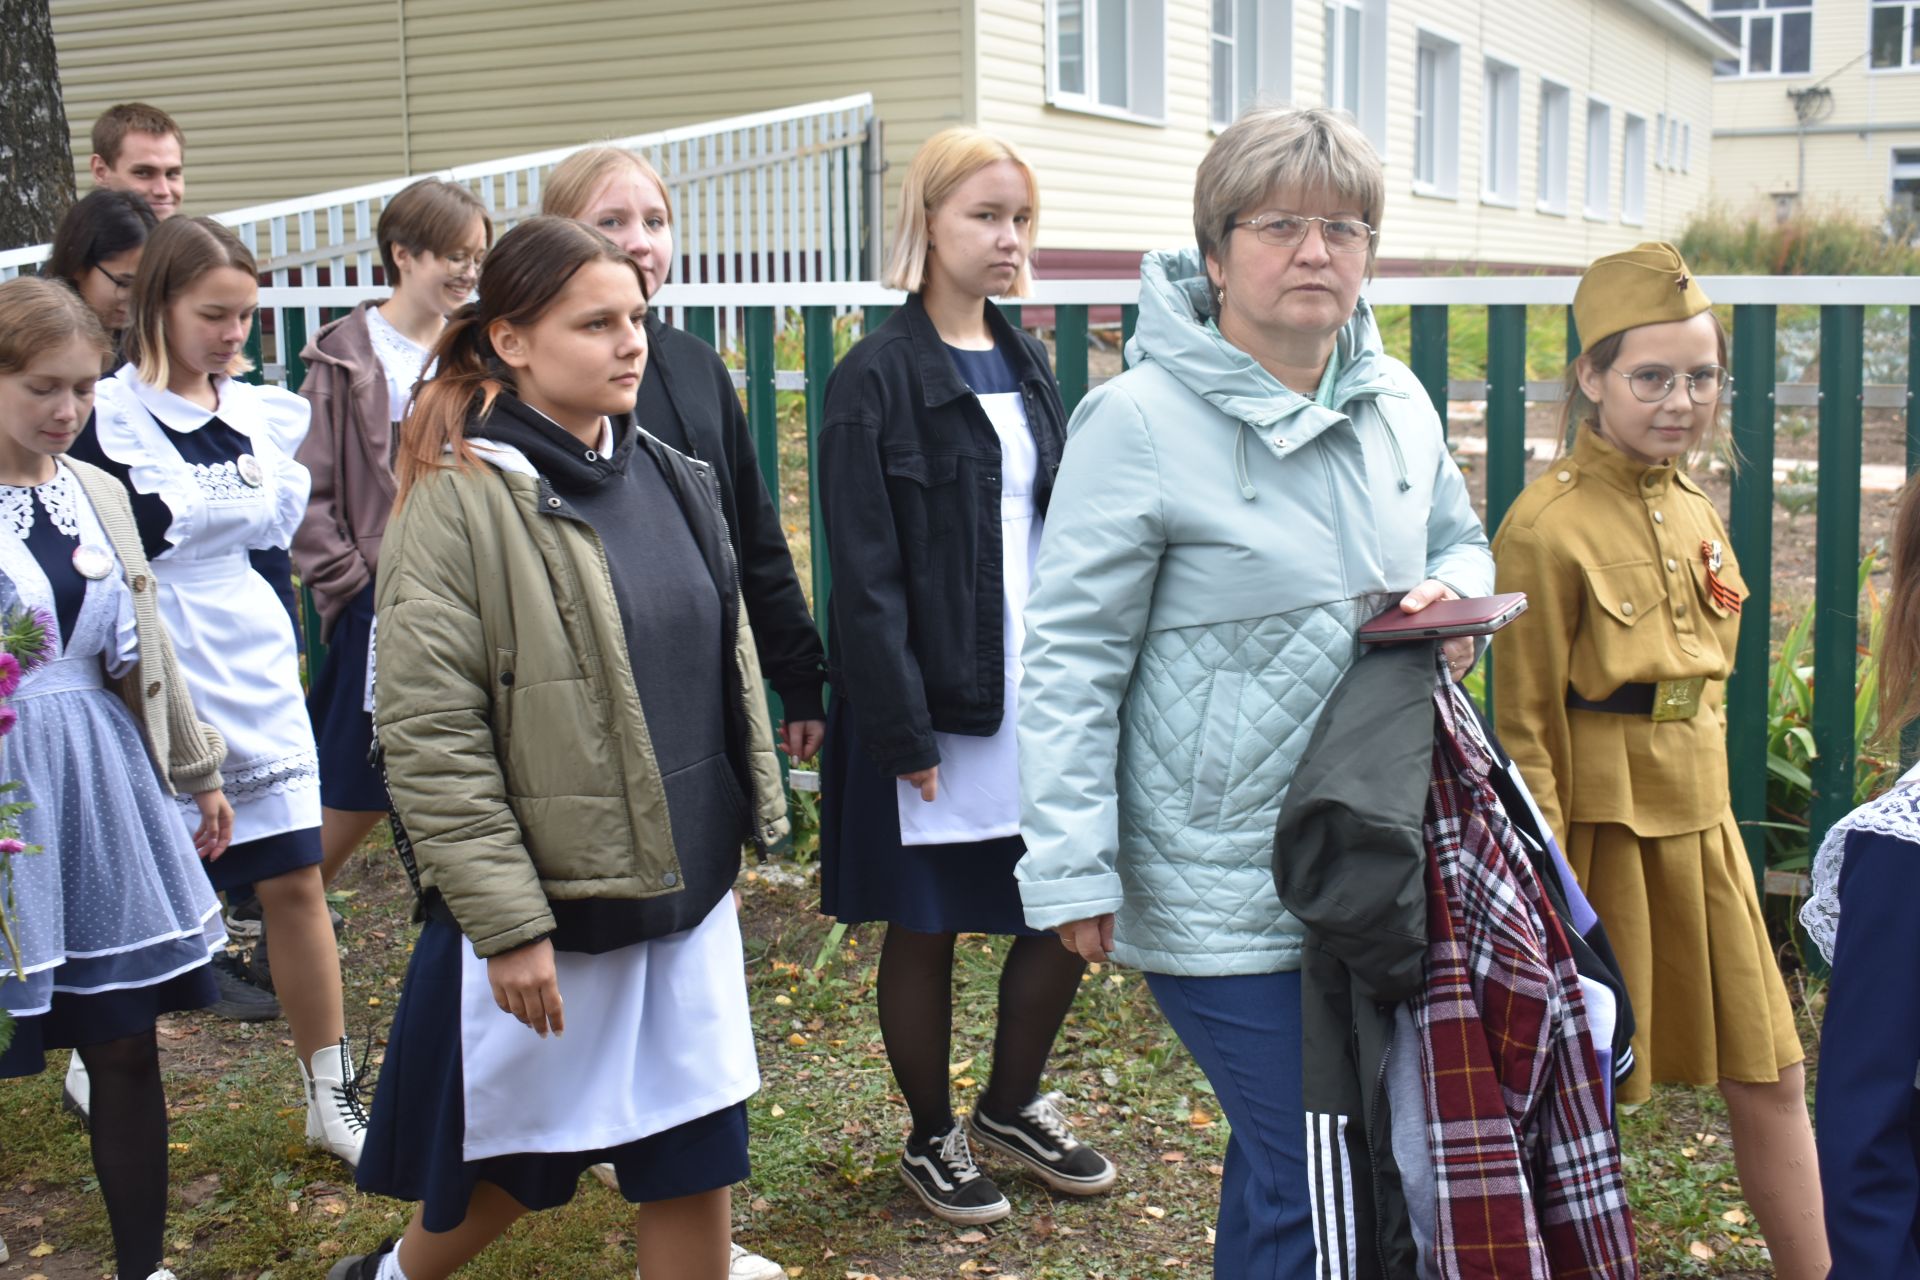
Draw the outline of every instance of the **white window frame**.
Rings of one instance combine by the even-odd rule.
[[[1536,207],[1540,212],[1563,216],[1569,213],[1569,182],[1571,143],[1571,87],[1565,83],[1542,76],[1538,104],[1537,192]],[[1560,117],[1557,130],[1553,126],[1550,99],[1557,101]]]
[[[1751,8],[1721,8],[1719,0],[1711,0],[1707,19],[1715,23],[1732,22],[1737,25],[1737,35],[1728,34],[1729,40],[1740,47],[1737,70],[1727,70],[1722,59],[1716,61],[1714,75],[1721,79],[1769,79],[1809,77],[1812,73],[1818,29],[1813,16],[1814,0],[1765,0],[1765,8],[1758,4]],[[1783,40],[1783,17],[1804,14],[1808,20],[1808,66],[1804,70],[1781,71],[1780,63]],[[1754,19],[1771,19],[1770,71],[1754,71],[1750,69],[1750,31]],[[1825,0],[1832,7],[1848,0]],[[1871,38],[1871,21],[1869,17],[1869,42]]]
[[[1486,204],[1518,208],[1520,196],[1520,166],[1521,72],[1517,62],[1489,54],[1483,61],[1481,200]]]
[[[1620,220],[1623,225],[1645,226],[1647,214],[1648,177],[1647,164],[1648,138],[1648,121],[1645,116],[1629,112],[1623,118],[1621,163]]]
[[[1682,173],[1692,174],[1691,127],[1690,122],[1682,124],[1681,137]]]
[[[1889,148],[1889,172],[1886,204],[1890,211],[1894,207],[1895,183],[1904,177],[1920,181],[1920,148],[1905,146]],[[1920,198],[1916,198],[1916,211],[1920,213]],[[1903,153],[1912,158],[1902,161]]]
[[[1611,137],[1611,103],[1589,96],[1584,120],[1585,162],[1583,189],[1583,210],[1585,219],[1604,222],[1611,220]],[[1594,125],[1597,117],[1602,135],[1600,153],[1596,156],[1594,145]],[[1595,204],[1597,178],[1599,205]]]
[[[1168,43],[1167,0],[1126,0],[1128,28],[1125,107],[1103,102],[1100,97],[1099,8],[1102,0],[1071,0],[1079,5],[1082,33],[1082,89],[1074,92],[1063,87],[1060,71],[1060,0],[1045,0],[1045,52],[1047,103],[1053,107],[1135,123],[1163,126],[1168,123]]]
[[[1216,132],[1228,125],[1250,106],[1263,102],[1282,103],[1292,99],[1293,0],[1229,0],[1228,9],[1234,23],[1232,32],[1222,33],[1213,23],[1213,14],[1209,14],[1209,54],[1210,80],[1208,105],[1211,126]],[[1221,120],[1213,93],[1219,86],[1211,81],[1217,72],[1212,55],[1224,45],[1234,80],[1230,92],[1232,115]],[[1242,31],[1246,18],[1252,18],[1253,31]],[[1242,79],[1250,71],[1251,85]]]
[[[1920,22],[1920,0],[1871,0],[1867,18],[1867,67],[1870,75],[1898,75],[1920,71],[1920,60],[1914,57],[1912,47],[1913,27]],[[1897,64],[1882,67],[1873,64],[1872,53],[1874,18],[1882,10],[1903,9],[1902,39],[1900,45],[1902,60]]]
[[[1444,199],[1458,199],[1460,165],[1461,43],[1447,35],[1421,27],[1415,31],[1415,87],[1413,167],[1413,194]],[[1426,56],[1431,55],[1432,79],[1430,86],[1423,81],[1422,68]],[[1423,139],[1430,145],[1431,155],[1423,155]]]
[[[1322,43],[1321,92],[1323,104],[1332,109],[1349,111],[1384,160],[1388,154],[1387,84],[1389,79],[1389,0],[1319,0],[1322,31],[1335,31],[1335,41]],[[1346,84],[1350,31],[1348,13],[1358,14],[1360,48],[1357,52],[1359,82],[1356,87]],[[1328,17],[1339,14],[1339,22],[1329,24]]]
[[[1655,134],[1655,152],[1653,160],[1653,168],[1663,170],[1668,168],[1668,148],[1667,144],[1668,130],[1668,116],[1662,112],[1656,114]]]

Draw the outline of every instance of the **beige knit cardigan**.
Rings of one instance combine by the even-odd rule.
[[[155,579],[143,549],[126,489],[111,474],[77,459],[63,458],[80,482],[124,570],[133,595],[140,659],[117,683],[116,691],[143,728],[147,746],[171,791],[177,794],[195,794],[223,787],[220,769],[227,750],[220,732],[199,720],[158,610]]]

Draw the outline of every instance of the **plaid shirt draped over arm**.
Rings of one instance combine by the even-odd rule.
[[[1428,853],[1429,947],[1425,990],[1414,1000],[1438,1198],[1437,1249],[1440,1274],[1448,1280],[1556,1280],[1566,1277],[1637,1277],[1634,1233],[1619,1156],[1572,953],[1526,853],[1487,779],[1492,762],[1476,732],[1464,693],[1449,681],[1435,694],[1438,714],[1431,787],[1423,826]]]

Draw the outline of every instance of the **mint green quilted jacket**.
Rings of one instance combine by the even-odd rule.
[[[1326,697],[1357,656],[1356,628],[1425,578],[1439,578],[1465,597],[1490,593],[1494,574],[1488,544],[1431,404],[1407,367],[1383,353],[1376,325],[1364,299],[1339,337],[1340,369],[1329,409],[1291,391],[1205,324],[1208,284],[1197,250],[1148,254],[1143,263],[1140,319],[1126,372],[1092,392],[1074,414],[1042,541],[1035,589],[1028,603],[1018,719],[1025,854],[1017,869],[1027,923],[1039,929],[1115,911],[1115,959],[1150,971],[1193,976],[1270,973],[1299,967],[1300,927],[1280,906],[1272,875],[1274,828],[1286,789]]]

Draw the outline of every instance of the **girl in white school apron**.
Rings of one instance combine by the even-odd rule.
[[[611,1163],[621,1193],[637,1205],[636,1250],[646,1280],[717,1280],[729,1270],[730,1186],[747,1175],[745,1100],[758,1088],[733,887],[744,843],[774,844],[787,826],[760,675],[712,470],[638,430],[631,415],[647,351],[639,268],[595,230],[544,215],[518,224],[490,251],[477,302],[455,313],[434,352],[437,368],[402,425],[398,497],[382,550],[375,722],[393,803],[406,831],[426,916],[391,1032],[358,1181],[362,1189],[418,1203],[402,1240],[335,1264],[330,1280],[444,1280],[526,1212],[564,1205],[591,1164]]]
[[[176,218],[160,225],[148,243],[134,283],[126,365],[99,386],[93,425],[76,450],[120,478],[131,491],[135,518],[157,580],[159,604],[196,704],[227,740],[226,789],[235,811],[234,845],[208,872],[216,889],[254,885],[263,905],[270,962],[295,1045],[307,1100],[307,1139],[353,1164],[366,1126],[344,1030],[339,960],[320,878],[318,762],[300,683],[295,635],[279,593],[252,565],[249,552],[284,551],[307,506],[308,475],[290,455],[308,428],[307,402],[281,389],[237,381],[247,367],[243,348],[257,305],[257,269],[252,255],[230,230],[208,218]]]
[[[167,1117],[154,1032],[158,1015],[207,1006],[217,995],[207,962],[225,941],[217,902],[195,855],[219,859],[231,833],[232,813],[222,791],[220,734],[198,721],[153,604],[152,580],[123,488],[100,470],[61,457],[84,425],[108,338],[80,298],[55,281],[23,277],[0,284],[0,612],[35,611],[47,632],[47,656],[22,676],[9,701],[18,721],[0,749],[0,781],[20,783],[21,836],[41,852],[14,860],[11,902],[21,968],[0,951],[0,1008],[14,1019],[12,1040],[0,1057],[0,1079],[40,1073],[49,1049],[70,1048],[92,1068],[92,1157],[122,1277],[172,1280],[161,1264],[167,1200]],[[193,836],[167,791],[192,798]]]

